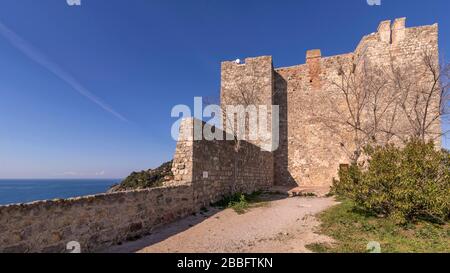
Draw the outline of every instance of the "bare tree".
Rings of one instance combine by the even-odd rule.
[[[425,140],[438,138],[442,136],[439,120],[443,122],[448,122],[449,80],[449,65],[440,67],[436,57],[425,50],[419,63],[410,63],[400,62],[391,56],[388,65],[377,65],[363,59],[359,63],[347,62],[339,62],[337,76],[333,77],[327,84],[328,92],[324,92],[322,99],[330,110],[327,114],[317,113],[314,118],[326,126],[337,136],[341,138],[341,146],[352,162],[358,162],[363,152],[364,147],[370,144],[380,145],[397,141],[404,142],[413,137]]]
[[[333,134],[339,137],[341,141],[341,146],[352,162],[357,162],[361,156],[365,145],[377,143],[382,140],[387,142],[393,135],[391,132],[395,119],[396,111],[392,111],[395,107],[396,98],[394,93],[389,92],[389,84],[382,69],[363,60],[358,66],[356,64],[341,62],[338,65],[337,76],[330,80],[326,86],[332,92],[324,92],[322,99],[330,110],[327,114],[320,113],[316,114],[314,118],[333,131]]]
[[[235,106],[240,106],[245,108],[252,106],[259,105],[260,101],[260,97],[258,95],[259,88],[257,79],[251,76],[245,75],[240,75],[232,84],[231,88],[228,89],[226,93],[221,93],[221,100],[220,104],[222,112],[224,125],[227,133],[233,135],[234,157],[234,180],[232,186],[232,192],[236,191],[240,161],[244,161],[249,160],[250,155],[242,147],[244,139],[248,136],[250,119],[245,113],[244,122],[244,132],[239,131],[243,128],[239,128],[240,117],[234,113],[228,113],[228,106],[232,105]]]
[[[448,123],[449,112],[449,88],[450,64],[440,65],[437,57],[425,49],[422,54],[422,58],[419,64],[412,64],[398,63],[391,61],[389,74],[393,84],[393,89],[399,93],[397,104],[407,122],[406,132],[397,132],[397,136],[403,139],[412,137],[424,140],[434,140],[439,137],[448,132],[442,132],[438,122]]]

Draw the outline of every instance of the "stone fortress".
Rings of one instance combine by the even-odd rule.
[[[419,57],[424,46],[438,57],[438,25],[405,28],[405,19],[398,19],[393,22],[387,21],[381,23],[377,32],[364,36],[354,52],[332,57],[322,57],[320,50],[307,51],[305,64],[283,68],[273,68],[272,57],[266,56],[246,59],[245,64],[222,62],[221,100],[223,104],[234,104],[232,93],[238,91],[237,81],[258,92],[258,104],[280,106],[279,148],[272,152],[263,151],[257,142],[242,142],[238,154],[233,141],[220,141],[194,140],[192,129],[198,120],[186,119],[180,124],[180,134],[191,136],[178,141],[173,163],[174,180],[161,187],[149,189],[96,195],[62,200],[39,201],[35,203],[0,206],[0,252],[68,252],[66,245],[73,240],[81,245],[81,252],[95,252],[121,242],[147,235],[155,228],[192,214],[234,192],[252,192],[276,186],[330,186],[341,164],[346,164],[350,161],[342,148],[344,140],[335,138],[333,132],[326,130],[325,126],[312,117],[328,110],[322,105],[323,95],[332,96],[336,92],[329,83],[330,79],[339,77],[338,65],[343,63],[357,68],[361,60],[382,63],[391,56],[414,63]],[[436,120],[435,128],[439,132],[440,124]],[[211,126],[202,122],[201,126]]]
[[[362,39],[354,52],[330,57],[322,57],[320,50],[311,50],[306,53],[306,64],[274,69],[271,56],[266,56],[246,59],[244,65],[233,62],[222,62],[221,103],[233,104],[233,99],[227,99],[232,93],[242,91],[235,89],[251,90],[256,89],[259,95],[255,104],[280,105],[279,148],[275,150],[270,160],[273,160],[273,184],[292,186],[330,186],[338,171],[340,165],[349,163],[349,158],[343,147],[351,147],[351,135],[336,137],[336,132],[327,128],[329,123],[321,121],[321,116],[333,110],[323,101],[327,98],[333,98],[333,102],[337,105],[345,103],[339,87],[331,83],[340,81],[339,67],[353,67],[357,70],[365,64],[380,65],[390,65],[391,57],[406,63],[416,64],[417,68],[424,65],[421,60],[425,51],[438,60],[438,25],[405,28],[406,18],[398,18],[392,24],[390,20],[381,22],[376,33],[369,34]],[[440,147],[440,123],[437,119],[432,126],[436,136],[435,141]],[[434,105],[432,111],[438,112],[440,95],[436,93],[432,98]],[[394,126],[401,128],[407,121],[399,116]],[[236,81],[245,86],[236,86]],[[267,170],[272,170],[272,166],[267,166]]]

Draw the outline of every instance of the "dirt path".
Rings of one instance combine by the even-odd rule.
[[[289,253],[310,252],[304,245],[319,242],[331,242],[332,239],[321,235],[315,234],[314,230],[319,224],[314,215],[336,204],[332,198],[297,197],[295,198],[285,198],[265,203],[261,206],[250,209],[247,213],[239,215],[232,209],[221,210],[211,209],[207,212],[186,218],[154,231],[151,235],[137,241],[110,248],[107,252],[132,252],[155,253],[178,252],[186,253],[205,252],[214,252],[225,253],[229,252],[262,253],[272,252],[281,253]]]

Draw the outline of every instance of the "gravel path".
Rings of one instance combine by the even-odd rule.
[[[323,242],[332,242],[331,238],[313,233],[319,223],[314,215],[336,204],[332,198],[302,197],[294,198],[284,198],[264,203],[257,207],[251,208],[246,214],[238,215],[233,209],[220,210],[213,208],[207,212],[192,216],[168,225],[163,228],[156,230],[150,235],[139,240],[110,248],[106,252],[127,252],[160,253],[180,252],[184,253],[209,252],[225,253],[229,252],[260,253],[274,252],[279,253],[292,253],[311,252],[304,246],[312,243]]]

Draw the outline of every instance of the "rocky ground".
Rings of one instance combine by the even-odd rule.
[[[150,235],[137,241],[110,248],[105,252],[131,252],[154,253],[181,252],[193,253],[198,252],[228,252],[263,253],[267,252],[284,253],[292,253],[311,252],[304,246],[314,243],[330,243],[332,239],[314,232],[319,223],[314,215],[336,204],[333,198],[305,197],[299,197],[287,198],[281,195],[277,196],[272,194],[269,199],[251,209],[247,213],[240,215],[231,209],[222,210],[214,208],[171,224],[155,231]]]

